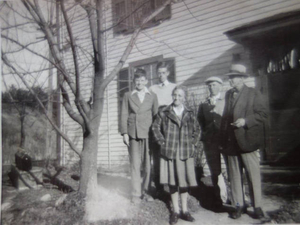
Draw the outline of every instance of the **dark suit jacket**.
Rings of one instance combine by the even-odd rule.
[[[128,134],[132,138],[136,139],[141,138],[148,138],[151,125],[153,121],[153,116],[157,114],[158,108],[158,102],[156,94],[151,92],[151,94],[147,93],[145,94],[145,98],[142,104],[138,97],[137,93],[132,95],[132,92],[127,92],[124,96],[122,104],[121,123],[121,134]]]
[[[217,142],[219,141],[219,137],[221,122],[221,120],[223,113],[225,102],[225,97],[221,95],[221,97],[217,99],[216,103],[215,105],[211,105],[209,98],[205,98],[207,99],[199,105],[198,113],[197,117],[202,130],[202,133],[201,140],[205,142],[212,143]]]
[[[233,90],[231,89],[226,92],[225,101],[225,107],[223,116],[221,124],[221,132],[223,152],[228,155],[236,155],[237,152],[242,153],[251,152],[256,150],[263,146],[263,127],[267,117],[267,113],[266,104],[261,93],[254,89],[247,87],[245,84],[244,86],[233,104],[233,107],[230,106],[230,100],[233,94]],[[240,118],[244,118],[246,122],[246,126],[239,128],[235,128],[229,124],[235,121]],[[238,145],[234,146],[234,141]],[[231,148],[236,146],[238,149]]]

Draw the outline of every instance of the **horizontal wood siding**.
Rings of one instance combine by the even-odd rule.
[[[129,63],[161,55],[165,58],[174,57],[176,62],[176,79],[178,83],[183,83],[189,87],[190,94],[189,103],[197,105],[207,96],[208,92],[203,82],[208,76],[220,76],[225,80],[224,87],[224,92],[230,88],[227,79],[223,74],[227,73],[232,60],[232,54],[240,54],[243,60],[247,60],[248,56],[243,47],[236,44],[229,40],[223,33],[236,27],[267,17],[283,12],[294,10],[300,8],[300,2],[297,0],[288,1],[278,0],[262,1],[258,0],[252,1],[206,1],[186,0],[183,2],[172,4],[172,16],[170,20],[164,22],[158,26],[144,30],[140,34],[136,43],[124,66],[127,68]],[[127,149],[123,143],[121,137],[118,133],[118,124],[117,101],[112,102],[117,96],[117,87],[116,82],[109,85],[110,100],[109,117],[111,122],[110,127],[111,139],[111,156],[120,156],[120,158],[127,155]],[[121,35],[115,36],[111,30],[107,35],[107,47],[108,51],[107,62],[107,69],[109,73],[119,60],[130,39],[131,35]],[[110,1],[106,1],[106,5],[108,9],[106,15],[107,27],[112,26],[112,18]],[[246,81],[249,86],[255,86],[255,78],[250,78]]]
[[[92,91],[94,70],[92,56],[92,42],[91,42],[89,25],[85,11],[79,6],[77,6],[68,11],[68,15],[73,15],[72,26],[77,46],[79,67],[80,71],[81,87],[81,94],[86,101],[90,99]],[[99,164],[107,164],[108,140],[108,124],[107,101],[105,100],[103,107],[103,112],[101,120],[101,124],[99,129],[98,152],[98,159]],[[62,110],[62,126],[64,131],[77,147],[80,152],[83,145],[82,128],[68,116],[65,110]],[[66,165],[78,162],[79,158],[70,148],[66,142],[63,142],[62,153]],[[74,73],[73,56],[70,48],[64,52],[64,61],[69,69],[70,74]],[[66,30],[64,26],[63,33],[62,44],[64,47],[68,43]],[[76,112],[78,113],[74,101],[74,95],[72,95],[69,88],[68,91],[72,105]],[[103,155],[107,158],[102,163]],[[107,93],[105,93],[105,99],[107,99]]]
[[[232,54],[240,54],[242,59],[247,61],[249,56],[243,47],[231,41],[223,33],[239,26],[280,13],[300,9],[300,0],[271,0],[267,1],[255,0],[250,1],[246,0],[235,1],[225,0],[220,1],[202,0],[187,0],[172,4],[172,18],[155,27],[142,30],[134,47],[123,68],[129,67],[129,63],[161,55],[165,58],[175,58],[175,70],[177,83],[187,85],[190,93],[189,102],[196,107],[207,96],[208,92],[203,82],[208,76],[221,76],[224,80],[224,92],[230,87],[224,74],[228,72],[232,59]],[[128,152],[118,131],[118,103],[117,82],[116,78],[109,85],[107,90],[103,114],[101,120],[98,154],[98,166],[106,168],[114,168],[118,165],[128,164]],[[115,35],[112,28],[105,35],[107,56],[106,61],[106,76],[110,73],[119,61],[132,35]],[[90,41],[85,42],[89,37],[88,25],[78,19],[77,33],[81,35],[77,41],[82,42],[89,50]],[[105,0],[105,28],[110,28],[112,24],[111,0]],[[66,129],[80,143],[78,128],[72,125],[71,121],[65,116]],[[85,78],[81,84],[89,86],[91,82],[89,78],[92,73],[90,64],[83,72]],[[84,53],[81,59],[82,65],[88,61],[88,54]],[[255,79],[250,77],[247,81],[249,86],[255,86]],[[83,92],[87,99],[90,93],[90,89]],[[65,58],[71,62],[71,55]],[[251,68],[248,73],[252,73]]]

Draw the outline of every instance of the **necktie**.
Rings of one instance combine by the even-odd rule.
[[[230,100],[231,108],[232,108],[235,102],[238,95],[238,90],[234,88],[233,90],[232,88],[232,92]]]

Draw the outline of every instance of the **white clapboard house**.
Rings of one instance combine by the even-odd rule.
[[[220,1],[210,0],[178,0],[170,5],[160,14],[147,24],[146,28],[142,30],[134,47],[119,75],[109,85],[106,92],[104,110],[102,115],[98,148],[98,168],[113,169],[128,165],[128,151],[122,140],[119,130],[119,121],[121,101],[125,92],[132,89],[131,79],[133,71],[138,67],[143,68],[147,71],[150,85],[157,83],[156,64],[160,61],[168,61],[172,69],[170,81],[186,85],[189,90],[189,103],[196,107],[208,94],[203,81],[210,76],[219,76],[225,80],[224,91],[228,90],[229,86],[224,75],[229,71],[230,64],[234,61],[241,61],[247,65],[252,76],[247,81],[248,85],[256,88],[262,92],[268,100],[268,106],[270,113],[269,121],[265,128],[265,139],[266,147],[262,151],[262,160],[268,162],[293,161],[300,147],[299,129],[300,125],[299,111],[300,107],[300,75],[299,65],[300,43],[300,0],[238,0],[224,0]],[[129,42],[135,25],[152,10],[161,5],[163,0],[150,0],[134,13],[131,13],[142,0],[105,0],[104,28],[109,28],[117,21],[123,21],[105,33],[106,74],[110,73],[119,60]],[[91,44],[88,25],[85,15],[75,6],[73,21],[76,25],[75,33],[79,34],[78,42],[83,42],[87,50]],[[62,115],[62,127],[75,143],[82,145],[81,128],[70,119],[63,110]],[[68,144],[63,142],[61,154],[64,165],[79,160],[69,148]],[[84,71],[82,86],[86,87],[85,95],[88,100],[90,94],[92,67],[87,64]],[[82,51],[80,57],[81,63],[86,63],[85,58],[88,58],[88,52]],[[71,56],[66,52],[65,60],[71,62]]]

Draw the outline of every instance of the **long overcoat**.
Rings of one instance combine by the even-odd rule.
[[[232,104],[231,101],[233,94],[233,89],[227,90],[225,98],[225,107],[223,116],[221,124],[221,133],[223,153],[230,155],[236,155],[236,153],[243,153],[252,152],[257,150],[263,146],[264,140],[264,122],[266,122],[267,117],[267,113],[266,104],[263,97],[261,93],[253,88],[248,87],[244,85],[236,100]],[[240,118],[244,118],[247,124],[243,127],[235,128],[230,124]],[[233,138],[237,145],[238,149],[230,148],[229,143]],[[230,129],[233,129],[233,132],[230,132]],[[233,134],[231,138],[231,133]]]
[[[194,157],[195,150],[195,146],[197,146],[200,139],[201,132],[200,127],[192,109],[185,107],[181,121],[179,119],[176,115],[172,108],[174,106],[170,105],[161,110],[157,115],[155,120],[152,126],[154,137],[160,146],[161,155],[169,159],[176,159],[176,152],[179,151],[179,157],[181,160],[185,160],[189,158]]]

